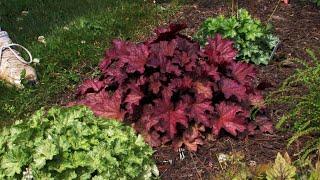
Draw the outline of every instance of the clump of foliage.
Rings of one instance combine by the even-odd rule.
[[[221,169],[220,173],[214,175],[214,179],[256,179],[279,180],[286,180],[301,179],[318,180],[320,177],[320,161],[314,162],[312,163],[310,159],[307,160],[298,164],[291,161],[291,159],[287,153],[282,154],[278,153],[275,159],[274,163],[260,164],[256,164],[255,160],[247,163],[246,164],[244,156],[241,152],[232,152],[228,154],[220,154],[217,158]]]
[[[118,122],[113,120],[106,120],[95,117],[92,112],[86,108],[76,106],[69,108],[53,108],[46,112],[43,110],[37,111],[27,122],[17,121],[12,127],[2,129],[0,140],[0,178],[3,179],[105,179],[136,179],[134,178],[149,179],[152,177],[152,172],[157,170],[151,158],[153,152],[151,148],[144,142],[142,137],[136,135],[132,128],[122,125]]]
[[[263,97],[255,89],[253,83],[255,76],[254,66],[241,62],[234,61],[236,54],[231,41],[222,39],[220,35],[208,40],[208,44],[203,50],[198,43],[179,33],[179,31],[185,28],[185,24],[172,24],[167,28],[160,28],[156,30],[156,36],[145,42],[136,44],[131,42],[118,40],[113,41],[113,48],[106,50],[105,58],[99,65],[103,75],[100,79],[86,80],[80,87],[78,92],[79,100],[73,103],[87,105],[99,116],[115,118],[132,124],[153,147],[172,141],[176,149],[184,144],[191,150],[197,151],[197,145],[202,144],[203,135],[205,131],[209,131],[218,136],[222,129],[235,136],[240,132],[248,130],[252,133],[260,127],[265,131],[271,131],[270,121],[260,120],[250,123],[249,129],[250,110],[255,107],[263,108]]]
[[[304,147],[301,151],[302,155],[301,157],[302,159],[306,158],[309,154],[315,151],[319,148],[320,144],[320,92],[320,63],[315,54],[311,50],[306,50],[312,59],[312,63],[306,63],[306,61],[299,60],[295,60],[296,62],[301,64],[302,67],[296,71],[296,73],[287,79],[283,84],[278,91],[274,93],[270,96],[271,98],[270,103],[286,104],[291,110],[283,116],[277,124],[277,128],[281,128],[285,124],[292,124],[291,129],[294,133],[289,141],[289,145],[300,138],[304,136],[312,136],[307,141]]]
[[[253,18],[249,15],[248,11],[243,9],[239,9],[237,15],[227,18],[222,15],[215,18],[209,18],[205,20],[200,29],[196,34],[194,38],[200,42],[203,46],[205,44],[208,37],[214,37],[218,33],[224,37],[235,41],[235,46],[238,51],[237,60],[242,60],[256,64],[264,64],[264,65],[268,64],[271,57],[274,49],[279,41],[278,37],[274,36],[271,32],[270,26],[266,26],[262,24],[259,20]]]
[[[267,180],[282,179],[289,180],[293,180],[296,175],[296,167],[295,167],[291,164],[291,160],[288,154],[286,152],[284,156],[282,156],[279,152],[272,167],[266,171],[266,178]]]

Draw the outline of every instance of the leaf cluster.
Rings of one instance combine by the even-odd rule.
[[[223,154],[225,158],[221,159],[218,158],[219,163],[222,171],[217,174],[215,174],[213,179],[223,180],[226,179],[240,180],[241,179],[255,179],[278,180],[291,180],[295,179],[312,180],[319,180],[320,176],[320,162],[318,158],[317,162],[312,162],[308,159],[298,164],[291,162],[291,159],[287,153],[282,154],[278,153],[273,163],[262,164],[258,164],[254,161],[250,161],[249,163],[246,163],[244,157],[241,152],[232,152],[228,154]]]
[[[26,122],[18,121],[12,126],[8,128],[4,128],[0,137],[0,178],[3,179],[101,179],[136,179],[134,178],[149,179],[152,175],[152,171],[156,171],[156,167],[151,159],[153,152],[151,148],[144,142],[141,136],[137,137],[132,129],[113,120],[106,120],[95,117],[91,111],[84,107],[79,107],[75,106],[70,108],[61,108],[55,107],[46,112],[43,110],[38,111]]]
[[[284,156],[284,158],[279,152],[276,157],[275,161],[272,167],[266,171],[266,179],[269,180],[279,179],[280,180],[293,180],[296,175],[296,166],[295,168],[292,164],[291,166],[291,160],[288,154],[286,152]]]
[[[113,47],[106,51],[105,58],[99,66],[103,76],[98,79],[87,80],[80,86],[78,91],[79,99],[71,104],[82,104],[90,107],[96,115],[122,120],[133,125],[152,146],[158,146],[172,141],[175,149],[185,145],[191,150],[196,151],[198,145],[202,143],[204,132],[209,131],[215,135],[219,135],[223,130],[236,137],[239,132],[248,132],[253,133],[259,129],[263,131],[271,131],[272,124],[264,118],[259,118],[254,122],[250,122],[250,110],[255,107],[263,108],[263,98],[258,91],[254,88],[255,70],[253,66],[243,62],[235,62],[236,51],[233,47],[233,41],[225,40],[219,34],[213,39],[208,39],[208,45],[202,49],[198,43],[179,33],[179,31],[185,28],[185,24],[172,24],[168,27],[155,29],[156,35],[145,42],[136,44],[131,42],[118,40],[113,41]]]
[[[214,37],[218,33],[224,37],[235,41],[235,47],[239,52],[237,56],[237,60],[242,60],[253,63],[258,65],[260,64],[267,65],[271,58],[274,47],[275,48],[279,41],[278,37],[274,36],[271,32],[271,27],[263,25],[259,20],[252,18],[249,14],[247,10],[243,9],[239,9],[237,15],[238,16],[232,16],[228,18],[222,15],[215,18],[209,18],[201,25],[200,29],[196,34],[194,38],[200,42],[203,46],[205,44],[208,37]]]
[[[294,133],[289,141],[289,145],[295,141],[302,137],[310,136],[310,138],[306,139],[306,143],[304,147],[301,151],[301,158],[304,159],[312,152],[314,152],[319,148],[320,144],[320,92],[320,63],[315,54],[312,51],[308,50],[307,51],[311,58],[313,62],[308,63],[302,60],[294,60],[301,65],[301,68],[297,69],[295,74],[290,77],[283,83],[281,88],[276,92],[270,95],[270,103],[283,104],[290,108],[290,111],[283,116],[277,124],[277,128],[281,128],[285,124],[293,125],[289,127]]]

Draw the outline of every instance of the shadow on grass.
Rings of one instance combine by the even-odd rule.
[[[167,11],[143,0],[116,0],[62,0],[58,1],[30,0],[21,1],[19,0],[9,0],[5,4],[1,0],[0,5],[0,26],[4,28],[9,32],[11,37],[17,42],[28,47],[34,57],[40,58],[40,64],[36,66],[39,75],[40,83],[35,87],[26,88],[20,91],[7,87],[0,82],[0,124],[4,125],[10,124],[12,120],[24,118],[28,116],[34,111],[43,107],[49,107],[56,104],[60,104],[68,98],[67,94],[71,94],[74,90],[77,84],[85,78],[90,78],[96,74],[95,70],[99,61],[102,57],[105,49],[113,38],[130,39],[134,40],[138,37],[144,37],[155,26],[161,22],[161,18]],[[40,35],[44,35],[46,39],[46,44],[41,44],[35,40]],[[27,9],[28,14],[24,16],[20,12]]]

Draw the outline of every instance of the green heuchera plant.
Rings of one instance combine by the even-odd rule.
[[[247,10],[243,9],[239,9],[237,15],[238,16],[232,16],[228,18],[222,15],[215,18],[209,18],[205,20],[200,29],[196,34],[194,38],[198,41],[203,45],[206,43],[208,37],[214,37],[218,33],[222,35],[225,38],[231,39],[235,41],[235,46],[239,52],[237,56],[237,60],[244,60],[258,65],[261,64],[268,64],[273,52],[274,47],[275,48],[279,41],[278,37],[274,36],[271,32],[271,25],[266,26],[262,24],[259,20],[252,18],[249,14]]]
[[[266,179],[269,180],[277,180],[275,179],[284,180],[294,180],[296,175],[296,166],[295,168],[292,164],[291,166],[291,160],[288,154],[286,153],[284,156],[284,158],[279,152],[272,167],[266,171]]]
[[[54,107],[47,112],[43,110],[37,112],[26,122],[18,121],[12,126],[2,130],[0,138],[0,179],[102,179],[150,179],[157,173],[157,169],[151,158],[153,151],[143,140],[142,136],[137,136],[131,128],[123,125],[113,120],[106,120],[95,117],[91,111],[83,107],[75,106],[77,107],[65,108]]]

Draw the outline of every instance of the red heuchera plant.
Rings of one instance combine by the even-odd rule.
[[[250,122],[250,110],[254,107],[263,108],[263,99],[253,86],[253,80],[255,76],[255,71],[253,66],[239,61],[235,61],[236,53],[231,41],[223,39],[219,34],[213,39],[209,39],[206,47],[202,50],[197,43],[178,32],[185,28],[185,24],[173,24],[166,28],[160,28],[155,31],[157,36],[143,43],[135,43],[118,40],[113,40],[113,48],[107,50],[104,59],[99,66],[103,75],[100,79],[86,80],[78,89],[79,100],[73,103],[89,106],[96,115],[111,118],[115,118],[132,124],[138,132],[142,134],[153,147],[172,141],[175,149],[183,145],[196,152],[198,145],[203,143],[204,133],[210,131],[215,135],[219,135],[222,129],[235,137],[239,133],[246,131],[251,134],[263,125],[265,131],[271,131],[270,121],[266,120],[255,123]]]

